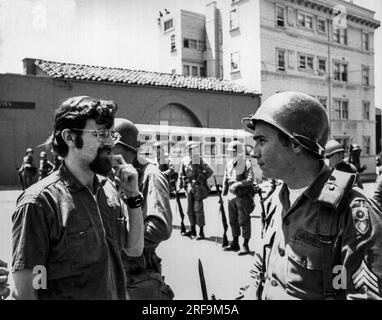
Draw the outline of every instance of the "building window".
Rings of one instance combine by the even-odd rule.
[[[313,70],[313,57],[311,56],[306,55],[302,54],[299,54],[299,69],[306,70]]]
[[[280,71],[285,71],[286,69],[286,61],[285,57],[286,55],[286,51],[283,49],[278,49],[277,47],[277,70]]]
[[[367,86],[371,85],[370,84],[370,71],[369,67],[367,67],[363,66],[362,69],[362,85]]]
[[[370,102],[368,101],[363,101],[363,119],[366,120],[370,120]]]
[[[321,73],[326,73],[326,59],[324,58],[318,58],[318,71],[323,72]]]
[[[370,136],[363,136],[363,151],[364,155],[370,155]]]
[[[340,120],[349,119],[348,110],[348,100],[334,99],[334,117],[335,119]]]
[[[318,32],[325,33],[326,33],[326,20],[321,18],[317,18],[317,28]]]
[[[298,26],[301,27],[311,29],[313,29],[313,16],[300,12],[298,14]]]
[[[167,31],[173,28],[173,19],[171,19],[164,22],[164,31]]]
[[[198,67],[196,66],[192,66],[192,76],[198,76]]]
[[[171,52],[172,52],[176,51],[176,47],[175,36],[174,34],[172,35],[171,36]]]
[[[198,40],[198,50],[203,51],[207,50],[206,49],[206,43],[207,42]]]
[[[368,51],[370,50],[370,42],[369,42],[370,40],[369,33],[364,33],[362,34],[363,40],[362,42],[363,46],[363,50]]]
[[[200,67],[200,77],[206,77],[206,68],[204,67]]]
[[[327,109],[327,97],[320,96],[316,98],[318,99],[318,101],[322,104],[325,109]]]
[[[284,7],[278,6],[276,6],[276,25],[279,26],[284,27],[285,25],[285,11]]]
[[[197,41],[193,39],[189,39],[189,48],[192,49],[197,49]]]
[[[239,28],[239,21],[238,8],[233,8],[235,9],[231,9],[230,14],[230,30],[233,30]]]
[[[334,29],[333,38],[334,42],[342,44],[347,45],[347,29],[341,28],[336,28]]]
[[[183,41],[183,47],[185,48],[189,48],[189,39],[188,38],[184,38]]]
[[[348,81],[348,77],[347,64],[345,63],[335,62],[334,65],[334,80],[343,82],[347,82]]]
[[[239,52],[233,52],[235,53],[231,53],[231,72],[236,72],[240,71],[240,56]]]
[[[190,74],[190,67],[187,65],[183,65],[183,75],[185,76],[189,76]]]

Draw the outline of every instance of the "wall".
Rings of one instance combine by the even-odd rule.
[[[35,149],[35,164],[42,148],[35,148],[48,137],[52,129],[54,112],[61,101],[70,96],[87,95],[97,98],[110,99],[114,100],[118,105],[117,117],[125,117],[139,123],[147,123],[160,108],[170,103],[177,103],[182,105],[192,112],[197,117],[204,127],[229,128],[242,128],[241,119],[246,116],[256,111],[259,104],[259,98],[246,95],[154,87],[130,86],[95,82],[65,81],[42,77],[0,74],[0,101],[27,101],[35,103],[35,109],[19,109],[15,110],[0,108],[0,140],[2,151],[0,155],[0,186],[17,185],[17,178],[15,166],[20,164],[26,148],[31,147]]]

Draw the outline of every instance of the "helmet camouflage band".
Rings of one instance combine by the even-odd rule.
[[[284,133],[311,153],[321,159],[325,157],[325,151],[323,147],[326,143],[329,135],[329,120],[325,108],[321,105],[319,101],[308,95],[298,92],[283,92],[274,95],[267,99],[259,108],[256,113],[242,119],[242,123],[249,129],[254,130],[257,122],[263,122],[271,125]]]

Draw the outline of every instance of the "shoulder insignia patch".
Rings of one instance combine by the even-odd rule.
[[[352,217],[354,226],[358,232],[362,234],[363,236],[370,228],[370,220],[369,211],[368,207],[364,204],[364,201],[359,201],[353,206],[352,207]]]
[[[369,291],[373,291],[375,294],[380,295],[379,288],[379,282],[378,278],[371,270],[367,265],[365,261],[366,260],[363,260],[359,268],[353,273],[352,277],[352,281],[355,289],[358,290],[362,288],[365,292]]]

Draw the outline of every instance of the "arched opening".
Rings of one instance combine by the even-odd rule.
[[[156,114],[154,118],[150,120],[149,124],[159,124],[165,122],[169,125],[178,126],[202,127],[201,123],[196,116],[185,107],[179,104],[171,103],[161,108]]]

